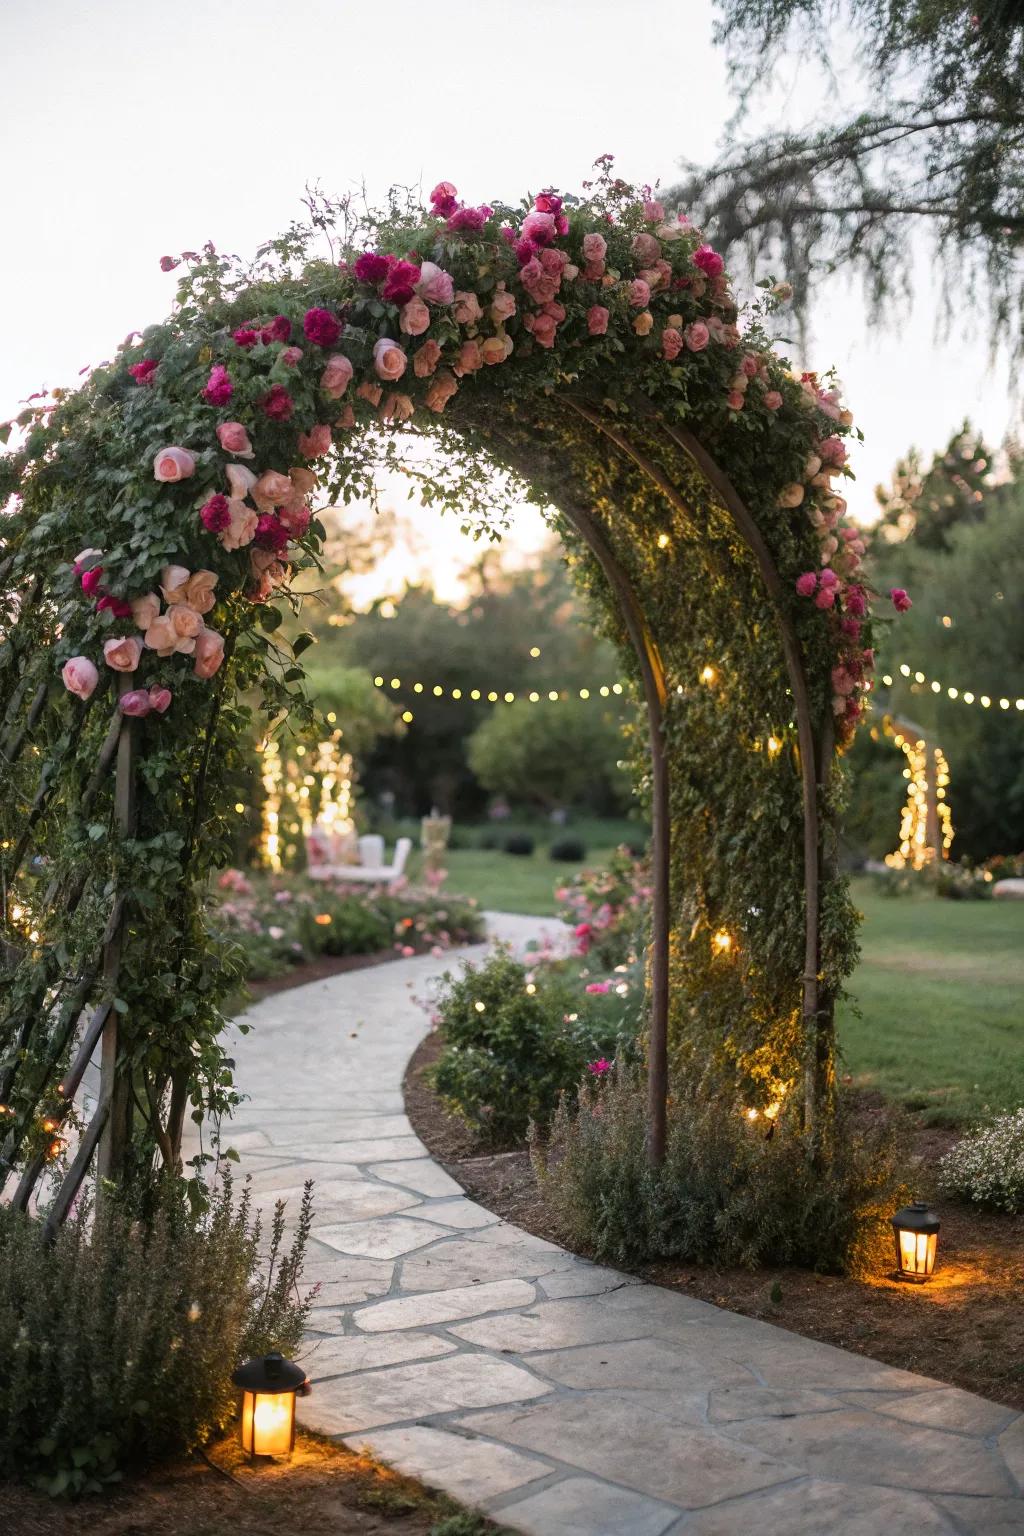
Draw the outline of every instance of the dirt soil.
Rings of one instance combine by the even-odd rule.
[[[26,1490],[0,1485],[0,1530],[7,1536],[275,1536],[298,1531],[304,1536],[436,1536],[493,1536],[502,1529],[483,1519],[470,1516],[446,1498],[431,1495],[418,1484],[330,1441],[300,1432],[292,1461],[254,1464],[242,1456],[233,1438],[211,1447],[206,1461],[200,1457],[149,1472],[143,1481],[127,1482],[113,1491],[69,1505]]]
[[[942,1200],[939,1260],[932,1280],[921,1286],[882,1277],[861,1281],[798,1269],[714,1269],[674,1261],[637,1268],[644,1279],[886,1363],[922,1373],[1024,1411],[1024,1217],[999,1216]],[[437,1033],[427,1036],[410,1063],[405,1080],[406,1107],[413,1127],[436,1159],[480,1204],[533,1233],[557,1242],[565,1241],[542,1201],[525,1148],[491,1154],[479,1145],[463,1124],[445,1112],[423,1078],[441,1048]],[[932,1129],[917,1133],[914,1149],[923,1167],[932,1167],[956,1136]],[[866,1112],[879,1113],[879,1104],[865,1104]]]

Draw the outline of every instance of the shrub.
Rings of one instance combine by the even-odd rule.
[[[989,1207],[1016,1214],[1024,1210],[1024,1106],[1012,1112],[995,1117],[987,1124],[975,1128],[941,1159],[939,1170],[940,1186],[946,1193]]]
[[[578,838],[566,837],[553,842],[549,850],[549,856],[552,860],[562,862],[581,862],[586,856],[586,847]]]
[[[845,1106],[836,1118],[834,1155],[826,1173],[814,1168],[793,1125],[746,1119],[741,1107],[702,1095],[673,1093],[665,1163],[653,1170],[646,1157],[646,1089],[638,1073],[625,1069],[607,1078],[596,1091],[581,1092],[575,1104],[562,1103],[554,1119],[548,1162],[537,1153],[535,1162],[547,1202],[573,1246],[583,1247],[602,1260],[626,1264],[666,1259],[723,1264],[799,1264],[821,1270],[867,1272],[888,1262],[892,1240],[887,1218],[907,1194],[897,1175],[898,1144],[890,1131],[858,1128]]]
[[[289,1353],[299,1345],[309,1304],[295,1300],[312,1215],[308,1185],[290,1247],[285,1245],[283,1207],[278,1206],[271,1228],[268,1254],[246,1190],[238,1200],[226,1178],[202,1215],[192,1211],[178,1183],[163,1186],[144,1220],[119,1196],[105,1198],[92,1223],[84,1210],[48,1244],[39,1220],[0,1206],[0,1477],[29,1481],[54,1496],[94,1491],[127,1469],[188,1451],[228,1424],[237,1396],[229,1378],[241,1359],[277,1348]]]
[[[642,945],[649,916],[650,878],[646,863],[636,860],[628,848],[621,846],[615,850],[606,868],[582,870],[567,884],[554,892],[559,905],[559,915],[574,928],[577,954],[591,958],[607,971],[628,961]]]
[[[447,1108],[491,1143],[504,1144],[523,1139],[531,1122],[545,1131],[562,1094],[575,1089],[591,1061],[627,1056],[638,1027],[643,984],[631,987],[631,1003],[610,992],[587,994],[579,980],[559,967],[546,966],[531,972],[505,950],[497,950],[481,967],[466,964],[459,979],[446,974],[433,1009],[444,1039],[443,1052],[432,1070],[432,1084]]]
[[[526,834],[514,834],[505,838],[504,851],[512,855],[521,856],[530,856],[534,853],[535,847],[534,839]]]

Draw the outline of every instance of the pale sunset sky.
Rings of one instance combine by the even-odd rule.
[[[158,258],[213,240],[218,248],[247,255],[299,214],[307,181],[339,193],[364,181],[372,198],[390,184],[453,180],[468,201],[517,200],[546,186],[577,190],[598,153],[613,152],[618,172],[633,181],[672,184],[680,157],[707,164],[720,147],[732,109],[723,54],[713,47],[711,0],[651,0],[637,8],[618,0],[389,0],[383,5],[337,0],[181,0],[167,7],[138,0],[10,0],[0,7],[2,205],[0,421],[42,386],[75,385],[80,368],[107,358],[124,335],[166,315],[175,279],[160,272]],[[912,443],[929,452],[942,445],[967,413],[996,442],[1017,425],[1004,362],[990,360],[986,317],[958,316],[948,343],[936,339],[936,301],[923,254],[917,260],[923,280],[913,310],[869,327],[857,289],[840,279],[819,299],[808,366],[836,366],[866,443],[855,451],[851,511],[869,521],[874,516],[873,487]],[[416,510],[407,564],[396,556],[380,579],[383,591],[426,569],[447,597],[476,551],[434,512]],[[802,124],[821,94],[821,82],[799,76],[758,109],[755,123]],[[508,544],[527,550],[541,537],[539,516],[526,510]]]

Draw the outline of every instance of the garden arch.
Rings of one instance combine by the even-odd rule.
[[[85,1067],[99,1045],[104,1079],[97,1112],[80,1131],[49,1218],[62,1220],[99,1145],[101,1173],[120,1179],[179,1161],[184,1116],[231,1106],[230,1067],[217,1040],[232,967],[203,921],[203,882],[228,855],[227,827],[258,688],[269,728],[313,710],[301,693],[302,634],[278,638],[294,571],[316,563],[324,530],[309,508],[314,494],[339,501],[368,492],[376,470],[402,461],[400,428],[432,438],[445,457],[444,474],[417,460],[421,494],[484,529],[495,527],[494,465],[553,513],[580,582],[623,654],[647,712],[646,749],[633,752],[654,829],[649,994],[650,1154],[662,1158],[669,1071],[705,1074],[827,1158],[833,1082],[832,1004],[855,955],[854,916],[833,856],[840,794],[837,757],[860,716],[874,659],[861,547],[837,488],[851,422],[834,389],[788,369],[765,326],[786,291],[770,285],[741,318],[719,257],[690,226],[600,167],[582,199],[547,193],[517,209],[463,206],[448,182],[435,187],[428,210],[405,204],[355,221],[348,206],[317,206],[312,224],[264,248],[251,268],[206,249],[162,264],[183,269],[171,319],[127,340],[81,389],[24,412],[15,451],[0,461],[0,495],[12,498],[0,529],[4,641],[0,653],[0,747],[8,786],[3,833],[4,968],[0,981],[0,1171],[8,1197],[24,1207],[48,1161],[61,1154]],[[312,253],[323,236],[342,244],[328,262]]]

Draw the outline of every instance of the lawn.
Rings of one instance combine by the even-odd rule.
[[[600,867],[606,863],[614,850],[610,847],[594,847],[583,862],[556,862],[551,859],[546,847],[539,847],[530,856],[515,856],[501,851],[477,849],[452,849],[447,852],[448,888],[462,895],[474,897],[483,908],[514,913],[532,913],[541,916],[554,916],[557,908],[553,893],[557,885],[572,878],[582,867]],[[409,865],[414,878],[420,866],[419,855]]]
[[[839,1012],[839,1038],[846,1070],[858,1085],[874,1087],[919,1113],[925,1123],[956,1123],[976,1118],[987,1107],[1002,1109],[1024,1104],[1024,903],[968,902],[879,896],[866,882],[856,882],[854,895],[865,917],[862,933],[863,959],[849,986],[850,999]]]

